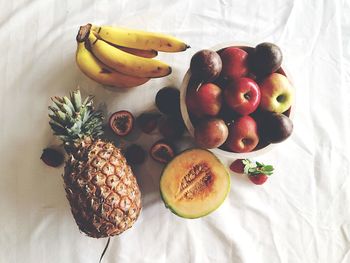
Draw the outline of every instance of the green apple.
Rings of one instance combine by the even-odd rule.
[[[290,82],[284,75],[277,73],[272,73],[261,82],[259,86],[260,87],[261,97],[260,107],[263,109],[271,112],[282,113],[289,109],[293,103],[294,95],[294,89]]]

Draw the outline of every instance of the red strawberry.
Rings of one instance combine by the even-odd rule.
[[[231,171],[237,173],[242,174],[244,173],[244,169],[245,165],[243,162],[245,160],[241,159],[237,159],[231,163],[230,167],[229,167]]]
[[[255,184],[257,185],[261,185],[261,184],[265,183],[268,178],[269,177],[265,174],[259,173],[261,174],[252,175],[248,175],[249,179]]]
[[[230,167],[231,170],[238,173],[243,173],[248,175],[248,177],[254,184],[259,185],[265,183],[268,178],[268,176],[272,175],[274,169],[272,165],[266,165],[262,163],[258,162],[253,162],[248,159],[238,159],[231,164]]]

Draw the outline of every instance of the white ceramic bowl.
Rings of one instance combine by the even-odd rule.
[[[190,68],[186,73],[183,79],[180,90],[180,105],[182,117],[187,129],[192,137],[194,136],[194,128],[189,116],[186,104],[186,98],[187,90],[191,75]],[[211,151],[219,156],[234,159],[254,158],[263,154],[270,151],[279,144],[270,144],[260,149],[245,153],[237,153],[223,150],[218,148],[210,149]],[[256,46],[248,43],[236,42],[229,42],[225,43],[219,44],[209,49],[216,51],[226,47],[234,46],[239,47],[251,47]],[[289,118],[292,119],[295,106],[295,101],[290,109]],[[282,68],[283,72],[288,78],[292,82],[289,74],[284,65]]]

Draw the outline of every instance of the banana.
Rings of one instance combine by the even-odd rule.
[[[157,56],[158,55],[158,51],[154,50],[145,50],[130,48],[129,47],[115,46],[119,49],[125,52],[138,56],[148,58],[153,58]]]
[[[171,67],[168,65],[158,60],[141,57],[130,54],[119,49],[96,37],[94,33],[90,30],[86,30],[86,34],[83,38],[88,42],[92,52],[100,61],[108,66],[113,69],[121,73],[132,76],[141,77],[151,78],[162,77],[171,74]]]
[[[85,46],[84,42],[78,42],[76,54],[76,62],[81,71],[90,78],[95,81],[99,83],[104,85],[113,86],[119,88],[130,88],[138,86],[143,84],[147,82],[150,78],[142,78],[134,77],[122,74],[111,69],[96,59],[93,55]]]
[[[99,35],[99,37],[108,42],[118,45],[137,49],[148,50],[154,50],[168,52],[177,52],[184,51],[191,46],[189,46],[181,40],[169,35],[158,33],[149,32],[137,30],[123,28],[108,26],[100,26],[92,25],[91,29]]]

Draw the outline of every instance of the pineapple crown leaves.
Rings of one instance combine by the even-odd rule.
[[[255,176],[259,174],[264,174],[268,176],[272,175],[274,170],[274,167],[271,165],[266,165],[262,163],[255,161],[257,162],[253,162],[248,159],[241,160],[244,165],[244,173],[253,176]]]
[[[55,135],[56,135],[68,146],[73,146],[75,142],[82,140],[85,137],[97,138],[103,134],[102,126],[103,118],[101,111],[95,111],[93,105],[93,97],[91,96],[86,97],[84,101],[82,101],[80,90],[77,90],[70,93],[70,98],[66,97],[52,97],[53,105],[49,107],[49,113],[50,121],[49,123]]]

